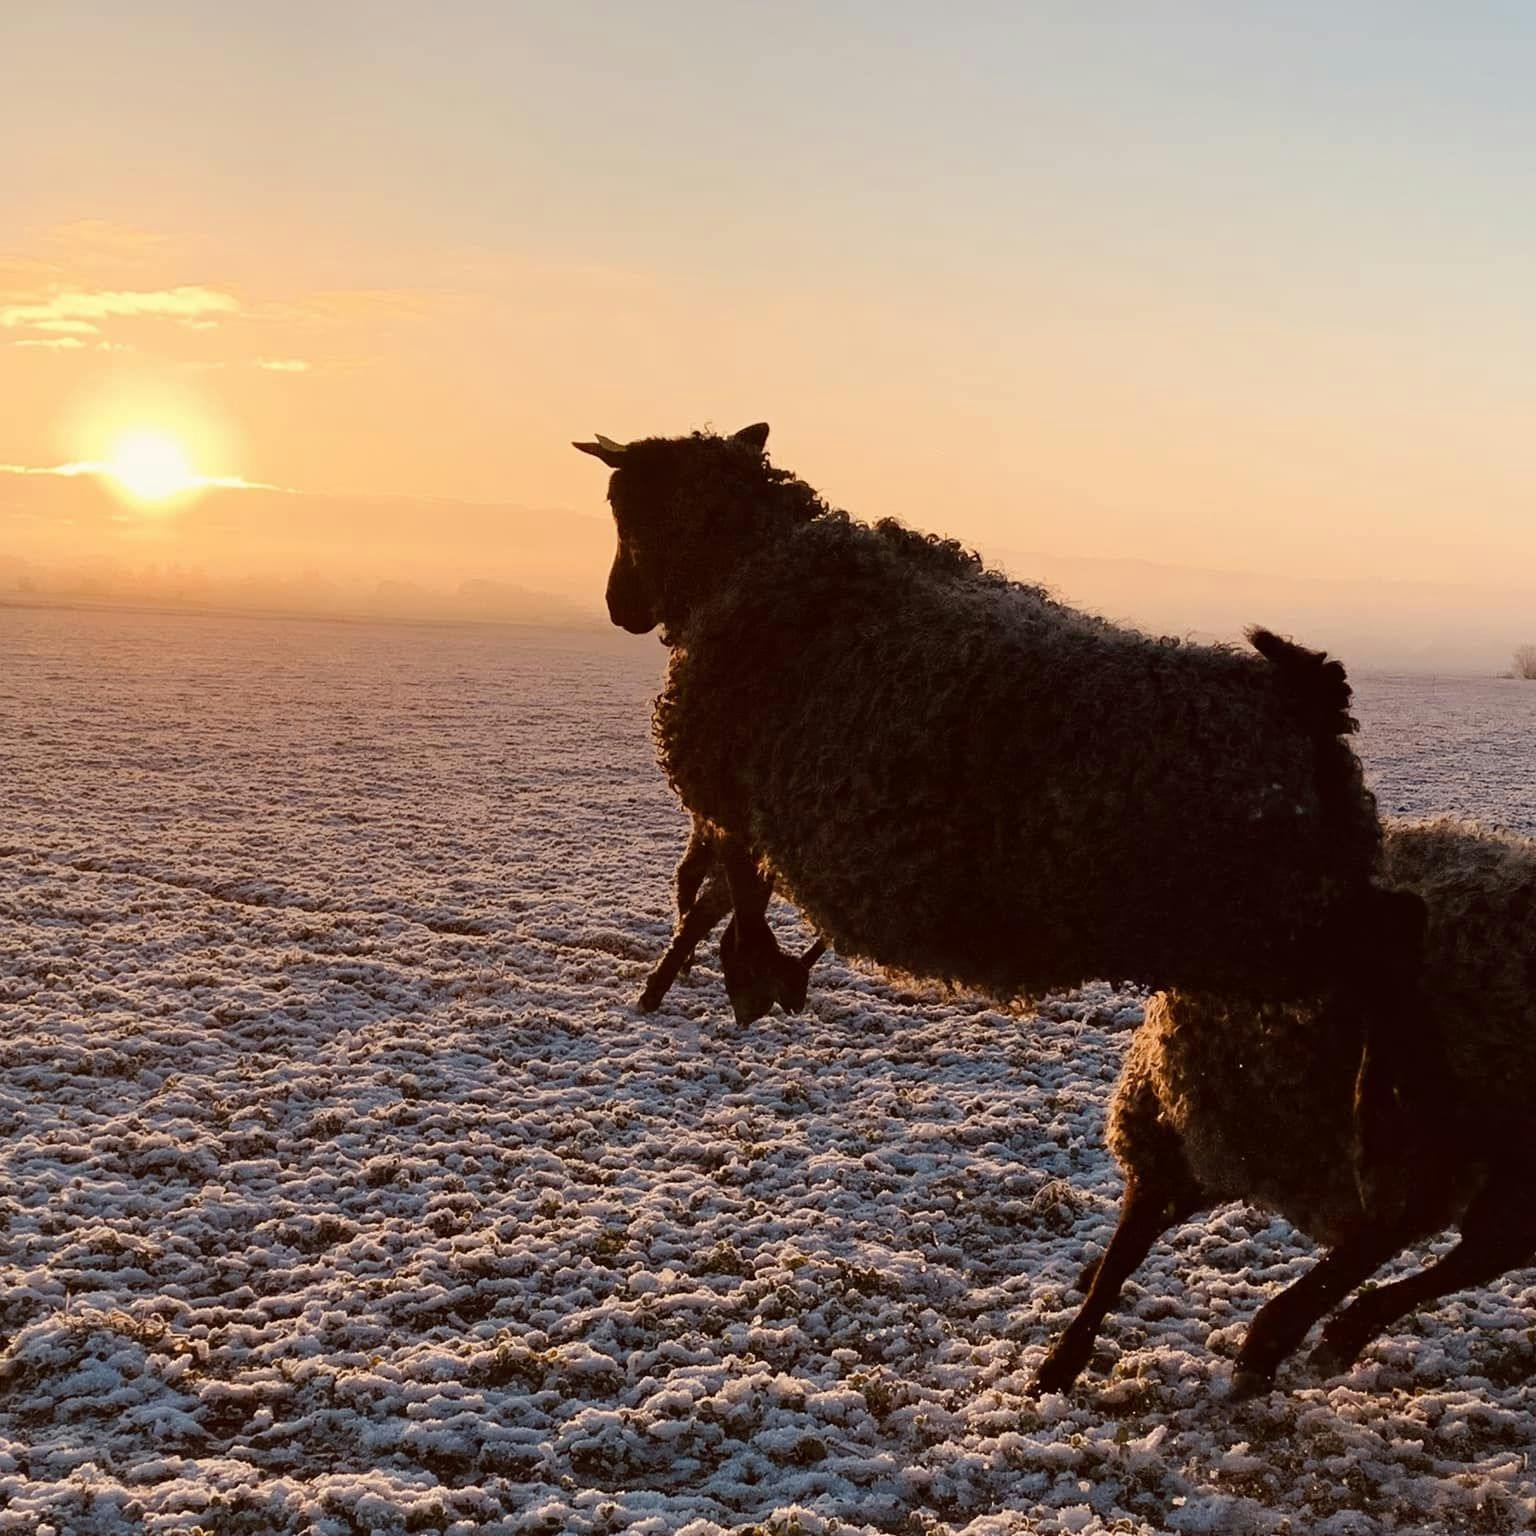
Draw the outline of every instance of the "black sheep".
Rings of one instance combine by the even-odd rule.
[[[1089,1359],[1100,1324],[1159,1235],[1205,1209],[1236,1199],[1272,1210],[1329,1247],[1317,1265],[1259,1310],[1237,1359],[1233,1384],[1238,1397],[1264,1389],[1312,1327],[1403,1248],[1455,1222],[1462,1240],[1447,1256],[1404,1279],[1362,1292],[1329,1321],[1311,1361],[1322,1375],[1345,1371],[1373,1338],[1415,1308],[1527,1264],[1536,1248],[1536,1150],[1532,1107],[1536,1081],[1536,840],[1452,821],[1388,823],[1381,879],[1424,900],[1428,911],[1423,990],[1427,1014],[1444,1046],[1436,1114],[1447,1134],[1374,1170],[1398,1195],[1388,1220],[1361,1207],[1351,1169],[1354,1085],[1362,1037],[1352,1006],[1337,995],[1280,1005],[1170,992],[1153,998],[1122,1069],[1109,1113],[1107,1140],[1127,1179],[1120,1220],[1107,1252],[1083,1278],[1089,1298],[1039,1370],[1037,1390],[1067,1391]]]
[[[715,827],[735,911],[721,947],[732,1000],[746,1017],[804,998],[803,971],[777,949],[763,916],[772,877],[838,951],[1007,997],[1045,993],[1102,977],[1248,998],[1295,998],[1342,977],[1373,1020],[1361,1132],[1391,1138],[1419,1053],[1401,1048],[1387,1022],[1412,1015],[1423,904],[1373,887],[1381,827],[1347,736],[1354,728],[1343,666],[1260,629],[1250,633],[1253,651],[1154,638],[1068,608],[1037,588],[1005,579],[958,545],[885,521],[870,527],[828,507],[808,485],[765,460],[765,424],[735,434],[576,444],[607,463],[619,545],[606,592],[612,622],[638,635],[660,626],[671,657],[653,728],[663,766],[686,807]]]

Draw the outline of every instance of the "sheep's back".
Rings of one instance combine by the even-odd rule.
[[[1319,746],[1269,662],[1239,651],[1154,640],[1063,608],[1034,590],[937,568],[858,526],[811,526],[756,561],[687,627],[656,716],[664,765],[686,803],[762,849],[800,906],[841,951],[1007,995],[1041,993],[1099,976],[1187,986],[1296,989],[1291,969],[1301,936],[1344,888],[1367,879],[1376,850],[1376,817],[1351,753],[1332,740],[1344,766],[1330,790],[1319,770]]]

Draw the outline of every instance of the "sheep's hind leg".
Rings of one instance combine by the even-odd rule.
[[[1405,1228],[1373,1224],[1362,1228],[1335,1247],[1299,1279],[1265,1304],[1254,1319],[1237,1359],[1232,1378],[1231,1399],[1239,1401],[1255,1396],[1270,1387],[1279,1364],[1295,1350],[1315,1323],[1406,1244],[1413,1234]]]
[[[1365,1037],[1355,1090],[1354,1174],[1363,1209],[1373,1222],[1395,1224],[1414,1195],[1411,1181],[1399,1176],[1404,1169],[1437,1165],[1441,1161],[1432,1144],[1443,1122],[1444,1049],[1430,1019],[1421,988],[1427,912],[1420,898],[1407,892],[1369,891],[1348,927],[1354,955],[1343,963],[1344,985],[1363,1024]]]
[[[745,1024],[765,1016],[776,1002],[788,1012],[796,1012],[805,1006],[810,970],[827,946],[819,939],[800,957],[783,954],[765,918],[773,883],[762,872],[750,851],[731,838],[720,838],[719,855],[729,883],[733,915],[720,942],[721,965],[736,1021]]]
[[[687,845],[674,874],[676,903],[680,919],[686,917],[698,900],[701,889],[710,878],[718,872],[716,837],[708,823],[695,815]],[[721,912],[722,917],[729,904]]]
[[[1364,1348],[1390,1325],[1422,1305],[1463,1289],[1484,1284],[1525,1263],[1536,1247],[1536,1201],[1531,1192],[1529,1167],[1520,1167],[1501,1174],[1477,1194],[1461,1220],[1461,1240],[1444,1257],[1412,1275],[1356,1298],[1325,1327],[1322,1338],[1308,1362],[1325,1378],[1348,1370]]]
[[[1088,1282],[1086,1299],[1041,1366],[1029,1387],[1031,1394],[1068,1391],[1089,1362],[1101,1324],[1118,1299],[1125,1282],[1146,1257],[1159,1236],[1193,1214],[1206,1202],[1194,1183],[1175,1189],[1158,1188],[1133,1178],[1127,1184],[1117,1227],[1103,1256],[1081,1277]]]

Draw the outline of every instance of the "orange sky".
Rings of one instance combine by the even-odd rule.
[[[1239,24],[1215,5],[1107,6],[1090,21],[1054,7],[787,7],[770,22],[745,6],[526,7],[276,4],[235,19],[169,0],[131,8],[64,0],[7,25],[12,84],[0,109],[5,142],[29,146],[0,175],[0,464],[32,469],[102,460],[129,427],[173,433],[200,472],[278,487],[297,498],[279,518],[270,493],[219,492],[217,508],[67,510],[30,475],[0,475],[0,564],[191,567],[220,582],[276,572],[456,585],[483,578],[595,602],[602,575],[602,477],[568,441],[771,419],[773,453],[860,516],[893,515],[1074,576],[1075,592],[1159,624],[1175,591],[1193,602],[1188,628],[1215,628],[1212,606],[1171,576],[1145,571],[1146,603],[1085,561],[1132,561],[1269,578],[1277,606],[1300,580],[1340,582],[1338,632],[1374,583],[1421,583],[1391,635],[1404,640],[1431,582],[1467,620],[1536,590],[1536,453],[1529,175],[1536,27],[1510,8],[1363,5],[1344,22],[1319,3]],[[534,508],[514,538],[454,502]],[[375,512],[381,497],[421,502],[416,533],[408,511]],[[1476,640],[1502,663],[1499,627]]]

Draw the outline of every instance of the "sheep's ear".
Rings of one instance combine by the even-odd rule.
[[[617,469],[621,466],[627,446],[619,443],[598,433],[594,442],[573,442],[572,446],[579,451],[595,456],[611,468]]]
[[[767,422],[759,422],[743,428],[733,434],[733,440],[745,443],[760,452],[764,450],[770,429]]]

